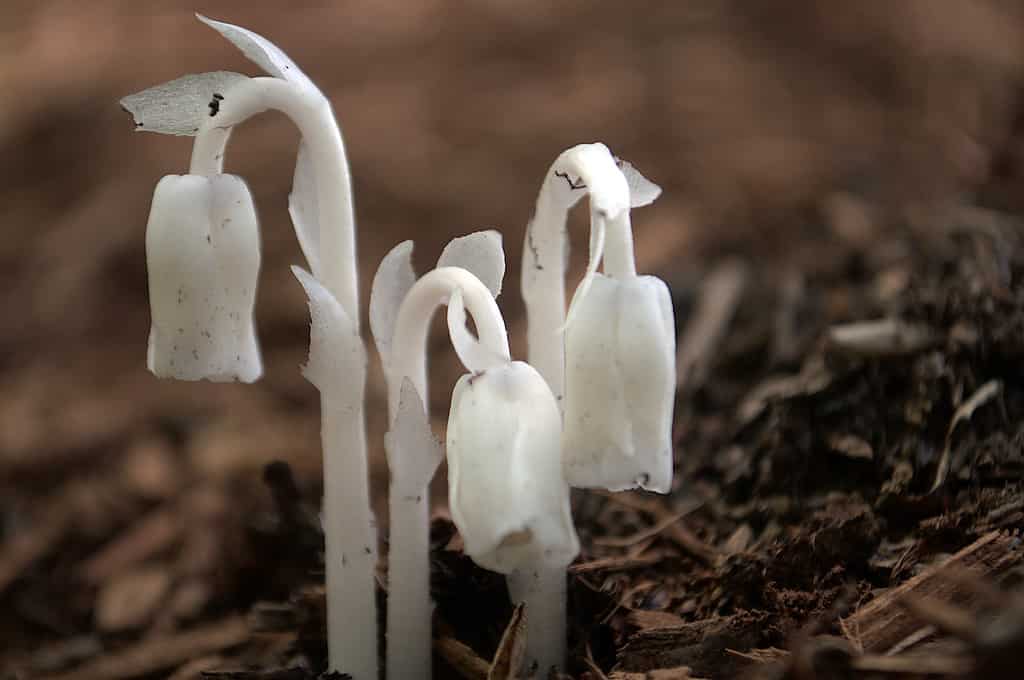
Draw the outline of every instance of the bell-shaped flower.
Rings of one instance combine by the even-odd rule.
[[[676,380],[674,316],[668,287],[658,277],[636,275],[629,210],[609,219],[597,218],[592,224],[590,261],[586,275],[577,290],[568,313],[565,330],[565,388],[563,445],[565,474],[571,486],[598,487],[616,491],[638,487],[663,493],[670,491],[672,477],[672,418]],[[632,192],[645,185],[644,194],[657,196],[654,186],[628,165],[624,169]],[[603,258],[604,275],[595,271]]]
[[[675,351],[674,322],[669,292],[664,282],[654,276],[635,276],[619,280],[596,273],[585,296],[577,302],[565,335],[566,359],[566,383],[564,448],[566,475],[572,485],[580,487],[603,487],[614,491],[638,487],[664,493],[670,489],[672,476],[672,454],[671,433],[675,383]]]
[[[237,381],[252,382],[262,375],[262,363],[254,331],[253,312],[260,259],[258,224],[254,206],[246,183],[236,175],[169,175],[161,179],[155,190],[146,232],[146,249],[152,322],[149,338],[147,364],[154,376],[186,380]]]
[[[448,304],[449,331],[461,360],[474,371],[459,379],[453,395],[447,430],[447,458],[449,470],[449,501],[452,517],[464,540],[464,550],[478,565],[507,575],[517,569],[565,568],[580,551],[571,516],[568,489],[561,466],[561,415],[551,389],[541,375],[527,363],[492,356],[466,331],[461,296],[457,292]]]

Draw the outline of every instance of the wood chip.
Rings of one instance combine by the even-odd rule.
[[[155,617],[158,607],[168,594],[172,581],[168,568],[161,566],[149,566],[122,572],[108,582],[99,592],[96,599],[95,612],[96,625],[99,630],[105,632],[116,632],[141,628]]]
[[[32,526],[24,527],[17,531],[12,539],[0,547],[0,595],[31,566],[54,550],[69,530],[72,521],[73,513],[67,498],[62,494],[44,504],[44,508]]]
[[[444,636],[434,640],[434,649],[459,675],[467,680],[487,680],[490,669],[490,665],[476,654],[476,652],[466,645],[451,637]]]
[[[628,625],[641,630],[645,630],[659,628],[669,628],[678,626],[684,623],[683,619],[676,615],[669,612],[660,611],[638,610],[631,610],[626,619]]]
[[[176,508],[165,507],[153,511],[140,519],[118,536],[105,545],[82,565],[81,570],[82,577],[87,584],[100,584],[120,572],[171,548],[180,537],[184,527],[181,516]]]
[[[172,635],[149,638],[130,647],[99,658],[73,671],[44,677],[38,680],[117,680],[150,674],[177,667],[191,659],[207,656],[241,644],[248,640],[250,635],[249,627],[244,617],[234,616],[217,622]]]
[[[937,598],[942,601],[962,603],[974,601],[976,597],[954,579],[946,578],[943,572],[949,569],[968,570],[980,577],[991,578],[1020,563],[1024,553],[1018,546],[1018,538],[999,532],[990,532],[962,550],[897,587],[890,589],[857,610],[854,614],[840,622],[843,635],[864,653],[886,653],[899,643],[923,628],[922,622],[906,610],[901,601],[908,596]]]
[[[830,348],[841,353],[864,358],[886,358],[913,355],[935,345],[939,336],[929,327],[896,319],[883,319],[835,325],[828,330],[827,337]]]

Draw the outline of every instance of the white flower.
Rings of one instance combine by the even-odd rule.
[[[567,485],[560,465],[560,412],[550,389],[538,372],[524,362],[512,361],[461,377],[455,389],[447,428],[447,455],[449,470],[449,500],[453,519],[464,539],[465,553],[484,568],[507,574],[518,568],[535,568],[541,565],[565,567],[580,551],[572,522]]]
[[[169,175],[161,179],[155,191],[146,232],[146,248],[152,321],[147,358],[148,369],[157,376],[189,380],[234,381],[251,382],[261,377],[262,365],[253,325],[253,310],[260,259],[258,221],[249,191],[242,178],[231,175]]]
[[[597,273],[584,297],[574,304],[574,319],[566,329],[566,379],[565,426],[563,443],[565,474],[571,485],[581,487],[600,487],[616,490],[638,487],[664,493],[670,490],[672,475],[672,418],[675,384],[675,355],[674,322],[669,292],[663,281],[653,276],[636,276],[618,280]]]

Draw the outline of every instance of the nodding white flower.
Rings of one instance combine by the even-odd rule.
[[[515,570],[567,566],[580,551],[571,516],[568,489],[561,466],[561,416],[550,386],[534,368],[521,361],[496,361],[459,379],[453,395],[447,430],[447,449],[450,506],[452,517],[464,540],[465,551],[478,565],[507,575]],[[460,358],[482,353],[471,351],[460,295],[456,294],[449,303],[449,327]]]
[[[236,175],[169,175],[161,179],[155,191],[146,232],[146,249],[152,319],[147,358],[148,369],[157,376],[189,380],[234,381],[251,382],[261,377],[262,363],[254,331],[253,312],[260,259],[258,224],[255,209],[246,183]]]
[[[606,488],[615,491],[638,487],[663,493],[670,491],[672,476],[672,446],[671,433],[675,386],[675,335],[673,311],[668,287],[657,277],[636,275],[630,214],[628,208],[614,215],[597,215],[592,219],[591,252],[587,273],[572,299],[565,327],[565,389],[563,446],[566,477],[573,486]],[[619,164],[633,192],[642,187],[648,197],[658,195],[651,184],[629,165]],[[604,274],[595,272],[603,258]],[[642,204],[633,196],[630,203]]]
[[[675,351],[674,320],[669,292],[664,282],[654,276],[634,276],[621,279],[595,274],[586,294],[574,304],[573,319],[566,329],[566,384],[564,445],[566,475],[572,485],[582,487],[602,487],[615,491],[638,487],[663,493],[670,491],[672,476],[672,447],[671,432],[675,385]]]

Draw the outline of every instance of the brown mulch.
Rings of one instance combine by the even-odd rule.
[[[1024,6],[1002,0],[873,2],[843,8],[824,0],[593,7],[590,3],[528,3],[530,12],[490,2],[455,12],[447,3],[292,4],[288,17],[226,0],[203,11],[273,35],[333,97],[346,133],[356,180],[365,294],[374,265],[396,241],[416,237],[421,269],[450,236],[493,224],[504,228],[511,265],[502,302],[521,336],[516,274],[520,237],[542,172],[559,148],[603,138],[667,188],[664,198],[635,217],[640,268],[663,276],[672,287],[680,335],[676,490],[669,496],[574,491],[573,504],[584,552],[570,569],[572,676],[597,680],[958,678],[1015,679],[1024,625],[1020,532],[1024,518],[1024,234],[1019,223],[1024,131]],[[294,134],[275,120],[239,132],[230,165],[251,180],[264,219],[267,252],[258,315],[269,375],[259,387],[158,383],[142,367],[147,319],[142,228],[154,181],[184,168],[182,141],[130,135],[116,98],[188,70],[250,67],[173,2],[127,12],[117,3],[12,2],[0,12],[0,203],[4,225],[0,334],[0,678],[313,678],[325,665],[316,395],[295,369],[305,356],[307,313],[283,263],[299,261],[283,207],[291,177]],[[437,678],[513,677],[521,627],[500,578],[472,565],[440,503],[432,532]],[[379,454],[382,394],[379,376],[370,376],[373,477],[379,508],[386,476]],[[443,415],[454,362],[439,356],[433,413]]]

